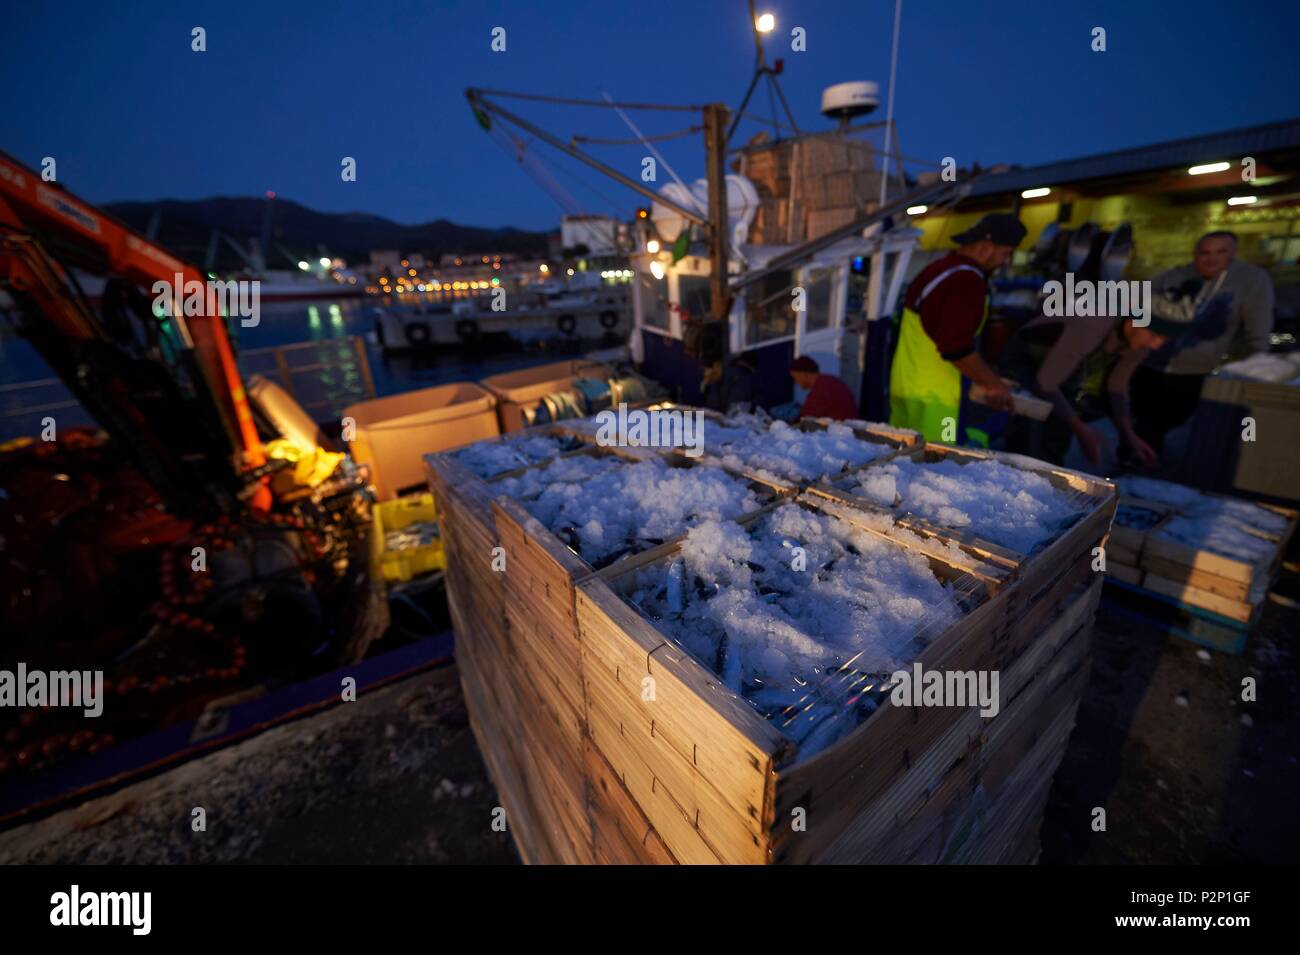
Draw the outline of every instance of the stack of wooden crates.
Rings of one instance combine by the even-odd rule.
[[[1145,609],[1152,622],[1174,634],[1210,648],[1240,654],[1262,611],[1267,589],[1276,578],[1296,528],[1300,513],[1293,509],[1261,503],[1252,505],[1281,517],[1279,533],[1258,532],[1258,536],[1271,544],[1269,557],[1253,562],[1191,545],[1161,533],[1169,522],[1180,515],[1180,508],[1172,504],[1130,495],[1121,496],[1118,514],[1107,553],[1109,582],[1141,595],[1165,607]],[[1117,601],[1114,609],[1132,611],[1132,604]],[[1197,492],[1203,498],[1222,499],[1221,495]]]
[[[875,166],[875,150],[870,142],[831,133],[774,143],[755,141],[740,151],[739,171],[753,182],[761,200],[751,230],[751,241],[760,244],[794,244],[823,235],[856,219],[863,209],[879,201],[881,171]]]
[[[893,707],[888,701],[838,742],[803,761],[789,739],[660,632],[623,597],[632,569],[674,557],[680,538],[595,571],[514,501],[493,497],[492,483],[478,480],[444,453],[425,459],[443,520],[458,661],[473,727],[525,862],[562,863],[1032,862],[1038,852],[1038,828],[1052,777],[1064,751],[1087,676],[1091,625],[1101,585],[1093,551],[1105,541],[1115,507],[1115,488],[1106,482],[1044,464],[1033,468],[1086,503],[1082,517],[1044,550],[1030,557],[849,497],[823,484],[769,486],[768,507],[794,502],[921,552],[968,609],[956,624],[930,638],[918,661],[924,669],[999,670],[1001,709],[991,720],[966,707]],[[891,442],[893,454],[978,460],[983,455],[936,445],[918,446],[895,430],[862,428],[861,439]],[[491,568],[495,547],[504,547],[505,571]]]

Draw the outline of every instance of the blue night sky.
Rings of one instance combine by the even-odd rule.
[[[46,155],[57,158],[60,182],[92,201],[262,194],[267,188],[319,210],[373,212],[408,224],[441,217],[465,224],[550,229],[564,210],[476,123],[461,93],[467,85],[638,101],[739,104],[753,65],[744,0],[368,3],[128,2],[12,3],[4,14],[0,70],[7,123],[0,146],[35,168]],[[896,112],[903,153],[929,160],[1036,163],[1287,118],[1296,114],[1300,81],[1295,2],[1046,2],[950,3],[904,0]],[[822,87],[850,79],[877,80],[886,94],[893,2],[777,0],[757,6],[778,16],[768,58],[785,57],[783,88],[803,128],[827,129],[817,110]],[[639,203],[633,194],[539,145],[583,211],[628,214]],[[628,136],[627,128],[608,112],[515,102],[502,104],[562,135]],[[666,157],[686,179],[703,175],[702,152],[694,138],[664,145]],[[669,132],[698,121],[686,114],[632,114],[645,133]],[[641,147],[595,147],[593,151],[632,176],[638,174]],[[357,158],[358,181],[344,184],[338,173],[344,155]],[[792,26],[807,29],[807,53],[788,51]],[[206,27],[208,52],[190,52],[190,29]],[[1107,28],[1107,53],[1090,52],[1092,27]],[[505,54],[488,48],[494,26],[508,30]],[[746,122],[736,139],[744,141],[761,127]],[[766,116],[767,95],[761,91],[754,105]]]

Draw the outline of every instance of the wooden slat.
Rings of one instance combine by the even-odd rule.
[[[1251,623],[1257,608],[1245,602],[1235,601],[1211,592],[1194,587],[1182,582],[1167,579],[1152,572],[1146,572],[1141,587],[1172,598],[1185,604],[1203,609],[1241,623]]]
[[[882,508],[829,487],[813,486],[798,499],[874,535],[893,541],[938,561],[954,566],[946,545],[954,544],[971,558],[970,564],[961,566],[962,570],[982,580],[993,590],[999,587],[1009,578],[1009,568],[1015,568],[1024,560],[1021,556],[973,536],[953,534],[905,515]],[[881,525],[880,517],[890,519],[893,525]]]
[[[1207,591],[1229,600],[1241,603],[1249,603],[1251,587],[1245,583],[1220,577],[1202,570],[1188,567],[1148,552],[1142,559],[1141,566],[1144,570],[1170,581],[1175,581],[1200,590]]]
[[[1137,568],[1108,558],[1107,565],[1107,575],[1134,586],[1140,586],[1143,578],[1143,572]]]
[[[604,679],[622,691],[624,704],[634,709],[666,735],[711,785],[738,807],[755,807],[762,813],[769,809],[772,765],[790,749],[790,742],[710,673],[683,652],[667,644],[661,634],[618,596],[606,582],[597,577],[580,584],[577,595],[585,665],[602,666]],[[653,678],[655,700],[644,700],[642,690],[646,677]]]
[[[675,859],[611,766],[591,741],[587,740],[584,745],[585,764],[590,785],[591,821],[595,861],[604,864],[676,864]]]
[[[661,729],[623,701],[621,692],[598,675],[587,675],[590,735],[617,771],[625,772],[627,762],[634,759],[655,777],[657,787],[666,788],[671,802],[723,862],[757,864],[766,862],[766,829],[760,817],[761,807],[747,806],[744,813],[721,794],[666,740]],[[661,826],[666,838],[670,830]]]
[[[1206,550],[1194,548],[1173,539],[1149,534],[1144,545],[1143,559],[1155,557],[1190,570],[1196,570],[1231,581],[1237,581],[1248,588],[1264,568],[1260,565],[1232,558]]]

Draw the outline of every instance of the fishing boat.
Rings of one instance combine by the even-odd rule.
[[[554,284],[529,286],[502,301],[502,308],[494,308],[491,294],[464,299],[434,300],[418,295],[395,301],[388,295],[374,308],[375,330],[380,347],[388,353],[418,353],[430,348],[499,346],[503,344],[528,345],[551,340],[595,342],[626,339],[630,326],[629,298],[626,285]]]

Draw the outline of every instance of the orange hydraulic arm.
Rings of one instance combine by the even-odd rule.
[[[117,276],[148,291],[158,280],[169,283],[206,282],[206,276],[196,267],[173,257],[160,247],[68,193],[60,186],[46,181],[0,151],[0,279],[31,297],[62,334],[75,338],[94,338],[100,334],[97,320],[74,290],[65,266],[77,266],[94,273]],[[193,351],[209,389],[222,405],[220,410],[246,470],[260,467],[267,463],[222,316],[205,313],[187,320],[177,307],[172,315],[184,346]],[[253,506],[269,505],[268,495],[260,491]],[[58,251],[51,253],[44,247],[46,243]]]

